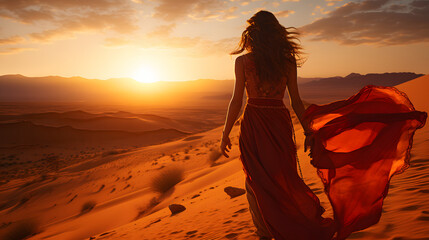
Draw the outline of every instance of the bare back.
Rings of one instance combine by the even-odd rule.
[[[245,86],[248,99],[249,98],[266,98],[283,99],[285,92],[287,84],[287,77],[282,78],[280,83],[272,84],[261,82],[257,74],[255,62],[251,53],[249,53],[242,56],[243,58],[244,64]]]

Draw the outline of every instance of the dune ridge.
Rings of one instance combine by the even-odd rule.
[[[217,125],[211,120],[205,120],[199,121],[183,119],[176,119],[150,114],[136,114],[124,111],[97,113],[91,113],[80,110],[73,110],[75,111],[57,112],[49,112],[9,115],[0,115],[0,123],[19,121],[29,121],[35,124],[54,127],[65,126],[70,126],[77,129],[92,130],[118,130],[132,132],[139,132],[167,128],[176,129],[180,131],[191,132],[196,132],[210,129]]]
[[[96,148],[98,154],[76,153],[86,157],[76,162],[68,158],[69,164],[40,175],[35,174],[0,180],[0,237],[31,216],[38,216],[33,222],[42,230],[29,239],[178,239],[239,239],[256,240],[255,228],[252,222],[245,194],[232,198],[225,192],[225,187],[235,187],[244,189],[244,175],[239,157],[238,145],[239,123],[238,121],[231,132],[232,148],[229,159],[216,153],[223,126],[218,126],[210,130],[180,136],[167,142],[127,149],[107,148],[103,150]],[[379,223],[367,229],[352,234],[349,239],[373,240],[378,239],[427,239],[429,235],[427,224],[429,220],[429,207],[427,203],[429,191],[429,129],[427,125],[415,133],[410,167],[407,171],[392,178],[388,196],[384,201],[383,214]],[[305,182],[321,200],[321,204],[326,210],[323,216],[332,216],[332,209],[326,196],[323,192],[323,186],[303,149],[304,134],[297,118],[291,110],[295,131],[299,158]],[[150,180],[168,167],[182,167],[184,171],[184,179],[164,194],[159,194],[151,190]],[[427,75],[396,87],[405,91],[418,111],[428,109],[429,102],[423,89],[427,89]],[[185,206],[185,210],[173,215],[168,207],[171,203]],[[17,161],[4,155],[1,163]],[[64,152],[65,149],[48,147],[48,151]],[[30,127],[35,123],[27,122]]]

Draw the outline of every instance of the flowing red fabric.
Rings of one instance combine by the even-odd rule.
[[[248,183],[254,192],[260,212],[267,228],[276,240],[315,240],[332,239],[334,232],[338,231],[337,239],[345,239],[354,231],[366,228],[378,222],[381,215],[382,203],[387,194],[390,178],[396,173],[404,171],[409,165],[410,152],[414,132],[425,124],[427,114],[415,110],[405,94],[392,87],[367,86],[358,93],[346,100],[334,102],[326,105],[311,105],[304,114],[304,118],[311,122],[311,127],[314,131],[315,142],[312,151],[313,159],[311,163],[316,167],[325,187],[325,191],[333,207],[335,220],[325,219],[321,216],[324,211],[318,198],[298,175],[296,149],[293,126],[289,111],[280,99],[249,97],[241,119],[239,138],[240,158]]]
[[[352,232],[366,228],[378,222],[381,216],[383,201],[388,192],[390,179],[395,174],[401,173],[409,167],[410,153],[414,132],[425,125],[428,113],[416,111],[406,94],[393,87],[383,87],[369,85],[360,90],[357,94],[346,100],[339,101],[324,105],[310,105],[306,110],[303,117],[310,125],[314,132],[315,141],[312,150],[313,159],[310,163],[318,169],[318,173],[324,184],[325,190],[333,208],[335,221],[338,229],[338,239],[346,239]]]

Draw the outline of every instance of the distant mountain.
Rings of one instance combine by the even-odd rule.
[[[141,83],[129,78],[118,78],[105,80],[87,79],[80,77],[65,78],[56,76],[40,77],[27,77],[20,75],[5,75],[0,77],[0,102],[85,102],[105,104],[112,103],[138,104],[151,106],[186,106],[190,105],[217,106],[229,100],[232,94],[234,86],[234,80],[214,80],[206,79],[178,82],[172,82]],[[344,77],[316,78],[298,78],[300,92],[302,97],[309,102],[320,103],[348,97],[355,93],[361,88],[366,85],[394,86],[421,76],[423,74],[407,73],[360,74],[352,73]]]
[[[367,85],[390,86],[394,86],[417,78],[423,76],[423,74],[419,74],[407,72],[402,72],[398,73],[389,73],[375,74],[375,73],[363,75],[356,73],[352,73],[344,77],[337,77],[323,78],[305,83],[299,85],[300,94],[302,98],[314,103],[325,103],[336,100],[347,98],[358,92],[363,87]]]
[[[405,72],[401,73],[386,73],[378,74],[374,73],[370,74],[362,75],[358,73],[352,73],[344,77],[337,77],[323,78],[305,83],[301,84],[303,86],[334,86],[347,88],[351,86],[362,87],[371,84],[385,86],[394,86],[419,77],[424,75],[422,74],[417,74],[409,72]]]
[[[105,80],[91,79],[87,79],[79,77],[72,77],[68,78],[56,76],[38,77],[28,77],[20,75],[4,75],[0,77],[0,102],[86,102],[106,104],[111,103],[151,105],[149,106],[187,104],[200,104],[197,98],[203,98],[208,95],[215,95],[219,93],[232,92],[234,82],[230,80],[214,80],[204,79],[181,82],[168,82],[164,81],[153,83],[143,83],[127,78],[118,78]]]

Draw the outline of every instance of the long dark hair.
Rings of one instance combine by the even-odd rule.
[[[260,81],[276,82],[286,75],[289,69],[286,66],[292,67],[301,66],[304,61],[302,57],[301,46],[295,40],[300,40],[296,37],[300,35],[299,34],[294,27],[286,28],[280,24],[272,12],[262,10],[253,15],[247,22],[249,24],[243,32],[237,49],[230,53],[232,55],[239,54],[246,50],[249,52],[253,53],[257,71]],[[294,31],[289,31],[290,28]]]

